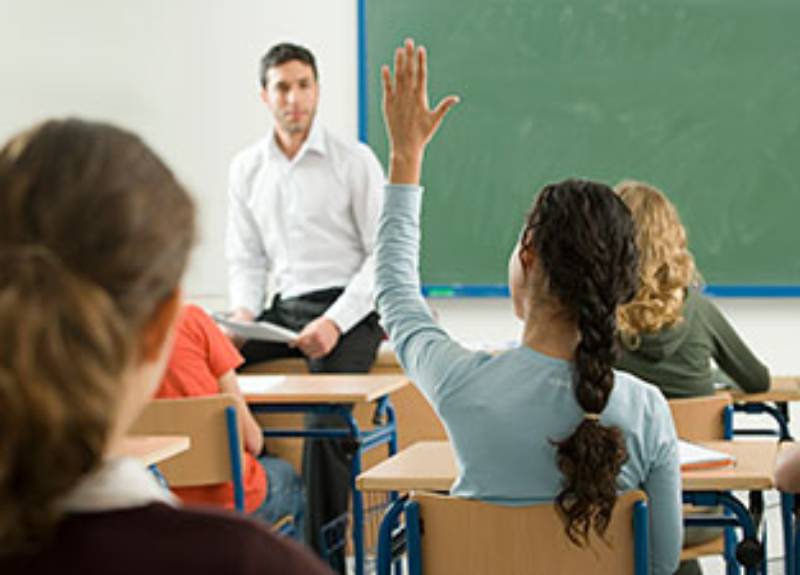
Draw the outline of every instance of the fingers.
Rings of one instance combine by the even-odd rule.
[[[381,73],[383,89],[384,99],[391,99],[393,95],[393,90],[391,76],[388,66],[384,65],[381,68]]]
[[[406,67],[405,74],[407,81],[408,88],[413,91],[415,87],[416,80],[415,75],[415,48],[413,39],[408,38],[405,42],[405,65]]]
[[[404,89],[405,84],[404,80],[405,58],[405,54],[403,48],[399,47],[395,50],[394,67],[394,83],[396,91],[399,93]]]
[[[434,131],[438,126],[444,117],[453,106],[454,106],[461,101],[458,96],[451,95],[441,100],[432,113],[433,119]]]
[[[427,96],[427,61],[426,50],[423,45],[417,49],[416,80],[416,90],[424,96]]]
[[[406,39],[403,46],[396,49],[395,54],[395,80],[397,93],[414,90],[416,86],[416,79],[415,72],[416,68],[414,43],[412,39]]]

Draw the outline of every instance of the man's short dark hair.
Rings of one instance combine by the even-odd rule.
[[[315,59],[313,55],[307,48],[297,45],[289,43],[283,43],[273,46],[262,58],[260,64],[260,80],[262,88],[266,88],[267,84],[267,73],[270,68],[278,66],[293,60],[298,60],[308,65],[312,68],[315,80],[318,79],[317,69]]]

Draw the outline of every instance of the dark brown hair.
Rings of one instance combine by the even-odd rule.
[[[636,290],[638,257],[633,223],[629,210],[608,186],[590,181],[567,180],[546,186],[539,195],[529,216],[522,246],[537,253],[543,272],[545,289],[577,324],[580,334],[574,361],[574,392],[578,403],[587,415],[569,437],[556,442],[558,466],[563,475],[562,489],[555,500],[564,517],[566,533],[575,544],[586,544],[592,527],[601,537],[608,525],[617,495],[617,476],[628,455],[620,428],[603,426],[594,416],[604,410],[614,384],[612,367],[617,357],[616,307],[632,298]]]
[[[302,46],[290,43],[281,43],[270,48],[266,54],[260,59],[259,74],[259,78],[262,88],[267,88],[267,75],[270,68],[276,67],[290,61],[297,60],[311,67],[315,81],[319,78],[315,59],[311,51]]]
[[[45,123],[13,138],[0,152],[0,342],[0,507],[0,553],[11,553],[34,549],[46,539],[59,518],[58,500],[74,488],[81,478],[99,466],[116,413],[122,374],[137,360],[139,333],[161,302],[176,292],[195,235],[194,204],[166,166],[137,136],[110,125],[70,119]]]

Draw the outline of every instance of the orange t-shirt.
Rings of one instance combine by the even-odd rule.
[[[182,309],[177,325],[174,345],[165,375],[156,394],[156,398],[173,398],[220,394],[219,377],[242,364],[243,359],[237,350],[202,309],[193,305],[187,305]],[[233,484],[229,482],[224,484],[196,487],[173,488],[174,493],[186,503],[197,504],[208,504],[230,508],[234,507]],[[267,479],[263,468],[251,454],[244,452],[244,483],[246,512],[251,513],[261,505],[267,495]]]

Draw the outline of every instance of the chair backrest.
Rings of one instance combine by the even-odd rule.
[[[646,497],[640,490],[620,495],[603,542],[592,533],[589,547],[577,547],[566,536],[562,518],[552,503],[520,507],[510,507],[434,494],[415,494],[406,511],[407,526],[414,522],[413,504],[418,504],[422,536],[415,538],[410,527],[408,543],[410,573],[414,575],[416,568],[428,575],[448,573],[467,573],[471,575],[544,573],[551,575],[585,573],[618,575],[648,572],[647,540],[648,536]],[[420,541],[419,549],[412,539]]]
[[[199,486],[233,481],[241,486],[242,466],[242,448],[236,415],[234,396],[229,394],[172,399],[158,399],[150,402],[132,428],[130,433],[156,435],[160,434],[189,435],[191,442],[190,450],[157,465],[171,487]]]
[[[732,435],[732,409],[733,400],[731,395],[727,393],[719,393],[714,395],[683,399],[675,399],[668,401],[678,437],[690,441],[711,441],[731,439]]]

